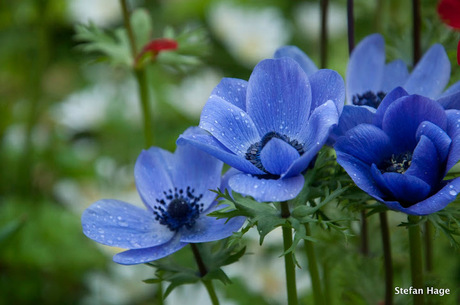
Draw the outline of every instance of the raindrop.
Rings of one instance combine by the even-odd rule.
[[[457,192],[454,190],[450,190],[449,193],[450,195],[455,196],[457,195]]]
[[[128,223],[126,222],[120,222],[122,221],[118,222],[118,225],[122,227],[127,227],[128,225]]]

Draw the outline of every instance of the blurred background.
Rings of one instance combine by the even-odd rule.
[[[134,185],[133,168],[137,156],[144,147],[142,117],[136,82],[131,70],[123,62],[123,49],[111,57],[100,50],[117,42],[115,31],[123,26],[120,2],[112,0],[22,0],[0,2],[0,304],[154,304],[155,285],[143,284],[142,280],[153,277],[154,270],[145,266],[119,266],[111,261],[112,255],[121,250],[98,245],[83,235],[80,220],[81,212],[92,203],[103,198],[113,198],[141,204]],[[191,46],[179,57],[160,54],[158,61],[146,66],[152,111],[154,145],[173,151],[177,137],[189,126],[198,124],[200,111],[211,91],[224,76],[247,79],[258,60],[272,57],[275,50],[282,45],[295,44],[320,65],[320,1],[244,0],[137,0],[128,2],[131,11],[140,8],[150,25],[149,39],[159,38],[173,32]],[[353,236],[347,239],[315,228],[323,270],[329,270],[330,304],[378,304],[383,293],[380,241],[371,238],[371,257],[364,259],[357,254],[358,239]],[[249,253],[237,264],[226,269],[233,282],[230,286],[217,285],[223,304],[283,304],[285,299],[281,240],[278,232],[271,233],[263,247],[259,247],[257,233],[251,231],[245,238]],[[411,9],[409,1],[355,0],[356,42],[375,31],[386,37],[387,60],[401,58],[411,65]],[[454,292],[454,296],[433,300],[431,304],[456,304],[460,279],[460,252],[453,248],[442,234],[436,234],[433,282]],[[345,76],[348,55],[345,0],[331,0],[328,9],[328,34],[326,66]],[[453,64],[452,82],[460,79],[459,69],[455,62],[458,36],[441,23],[436,14],[436,0],[422,0],[423,30],[423,51],[436,42],[443,43]],[[405,217],[392,212],[391,222],[396,285],[409,288],[406,228],[396,227]],[[199,285],[180,287],[168,297],[165,304],[205,304],[209,302],[204,289]],[[102,37],[106,34],[107,45],[91,48],[82,29],[91,28]],[[312,299],[308,274],[300,269],[298,274],[300,294],[305,301]],[[369,217],[371,234],[379,234],[377,218]],[[329,204],[332,213],[349,213]],[[349,227],[358,235],[359,225],[354,221]],[[407,304],[409,298],[397,297],[398,304]],[[177,253],[178,259],[189,254],[184,250]]]

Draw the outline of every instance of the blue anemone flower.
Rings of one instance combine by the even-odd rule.
[[[342,135],[351,128],[362,123],[372,123],[376,109],[386,95],[396,87],[401,86],[410,94],[418,94],[437,100],[447,109],[460,109],[460,82],[458,82],[442,93],[450,78],[451,65],[447,55],[442,45],[438,44],[433,45],[423,56],[410,74],[405,63],[401,60],[395,60],[389,63],[385,63],[385,45],[383,37],[379,34],[372,34],[363,39],[354,49],[350,57],[346,74],[346,103],[338,125],[331,134],[330,143],[334,142],[336,138]],[[294,58],[303,67],[307,74],[312,73],[317,69],[313,62],[298,48],[291,46],[286,46],[276,50],[275,58],[286,57]]]
[[[289,58],[263,60],[255,68],[248,82],[240,79],[224,78],[213,91],[201,114],[200,126],[210,134],[181,135],[178,142],[187,142],[207,152],[235,168],[228,182],[231,189],[242,194],[251,196],[260,201],[282,201],[291,199],[297,196],[304,184],[303,173],[307,168],[327,139],[331,129],[337,122],[342,109],[345,92],[343,81],[339,74],[331,70],[320,70],[308,77],[299,65]]]
[[[460,158],[460,110],[446,110],[437,102],[429,98],[418,95],[408,95],[401,87],[391,91],[377,109],[373,124],[361,124],[347,131],[345,136],[339,137],[334,147],[336,151],[338,163],[345,169],[356,185],[379,201],[385,204],[391,209],[414,215],[425,215],[433,213],[442,209],[456,198],[457,194],[460,190],[460,177],[452,180],[443,180],[446,174],[457,162]]]
[[[86,236],[100,243],[129,250],[117,254],[112,258],[116,263],[128,265],[144,263],[159,259],[169,255],[180,249],[189,243],[197,243],[213,241],[226,238],[241,227],[244,221],[243,217],[232,218],[226,223],[225,219],[217,219],[206,215],[216,209],[215,193],[209,190],[220,188],[222,162],[189,145],[182,145],[177,147],[174,154],[159,148],[153,147],[148,150],[142,151],[137,160],[134,171],[137,189],[147,209],[141,208],[125,202],[113,199],[103,199],[93,204],[84,211],[82,218],[83,231]]]

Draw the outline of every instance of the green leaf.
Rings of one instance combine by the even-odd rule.
[[[131,16],[131,24],[138,52],[140,52],[145,45],[151,40],[153,33],[153,26],[152,21],[149,14],[147,10],[142,8],[134,10]]]

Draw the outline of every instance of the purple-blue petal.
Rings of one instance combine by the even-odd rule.
[[[202,111],[200,121],[200,127],[208,131],[221,143],[228,149],[237,155],[242,156],[245,154],[250,145],[260,140],[259,134],[254,123],[247,113],[234,105],[216,96],[211,96],[208,100]]]
[[[311,75],[309,79],[311,87],[312,99],[312,103],[310,113],[312,113],[318,106],[323,104],[330,100],[333,101],[337,108],[337,111],[339,115],[341,114],[344,106],[345,92],[345,87],[343,79],[338,73],[332,70],[322,69]]]
[[[351,155],[369,165],[369,166],[373,163],[379,164],[381,162],[392,154],[393,150],[390,139],[384,131],[373,125],[367,124],[361,124],[348,131],[345,136],[339,138],[334,147],[336,151]]]
[[[260,153],[260,159],[262,164],[266,170],[272,174],[276,175],[280,175],[286,171],[294,161],[300,157],[299,152],[292,146],[284,141],[277,138],[272,138],[263,148]]]
[[[217,96],[226,101],[245,111],[246,111],[246,101],[247,81],[239,79],[233,78],[223,78],[217,86],[213,90],[211,93],[211,97],[213,96]]]
[[[200,134],[186,135],[181,135],[178,139],[176,144],[181,145],[184,143],[188,143],[213,156],[217,158],[227,164],[243,172],[257,175],[264,174],[264,172],[257,168],[250,162],[243,157],[236,155],[225,147],[215,139],[212,135],[199,133]]]
[[[311,161],[316,155],[326,142],[333,127],[337,124],[338,118],[337,108],[332,101],[329,101],[321,105],[314,110],[307,124],[304,125],[300,133],[295,139],[304,145],[305,153],[300,158],[293,162],[291,166],[283,176],[283,178],[292,177],[298,175],[307,168]]]
[[[164,197],[163,192],[174,188],[171,178],[171,170],[174,165],[174,159],[173,154],[165,150],[155,147],[153,147],[147,150],[143,150],[137,159],[134,170],[134,176],[138,192],[144,203],[151,209],[158,205],[156,200]]]
[[[387,93],[391,91],[395,88],[399,86],[403,86],[407,80],[409,76],[409,72],[408,71],[407,66],[404,61],[400,60],[395,60],[385,65],[384,70],[383,79],[381,89],[382,92]]]
[[[189,243],[180,242],[179,236],[177,236],[166,243],[158,246],[146,248],[128,250],[114,255],[113,260],[114,262],[125,265],[131,265],[145,263],[160,259],[169,255],[179,250]]]
[[[319,70],[318,69],[317,67],[311,59],[302,51],[297,47],[295,46],[283,46],[276,50],[274,57],[275,58],[289,57],[297,62],[308,76],[309,76]]]
[[[421,179],[417,177],[409,175],[392,172],[386,172],[382,174],[376,167],[374,163],[371,169],[372,175],[380,190],[384,192],[388,192],[384,198],[384,199],[393,200],[407,204],[414,204],[426,198],[431,191],[430,185]]]
[[[166,243],[173,238],[174,234],[167,226],[162,225],[156,221],[154,215],[149,211],[122,201],[111,199],[105,199],[96,202],[89,207],[83,212],[81,220],[84,234],[88,237],[99,243],[111,246],[129,249],[144,248],[160,245]]]
[[[395,89],[388,93],[382,101],[377,109],[373,123],[378,127],[381,128],[382,126],[383,118],[388,107],[396,100],[400,98],[408,95],[408,93],[401,87],[396,87]]]
[[[416,132],[416,141],[420,140],[421,136],[425,136],[430,139],[435,146],[440,160],[440,162],[444,162],[448,156],[450,145],[452,141],[446,132],[438,126],[430,122],[425,121],[420,124]]]
[[[365,106],[345,105],[339,119],[338,125],[334,127],[331,133],[330,137],[334,143],[337,139],[337,138],[344,135],[349,130],[360,124],[370,124],[373,122],[375,114],[375,109],[370,107]]]
[[[309,117],[311,102],[311,90],[309,81],[305,73],[295,61],[285,57],[281,59],[269,59],[261,61],[254,69],[249,80],[247,96],[247,111],[255,124],[261,137],[270,132],[277,132],[291,137],[297,134]]]
[[[424,135],[422,135],[413,153],[410,167],[406,171],[403,175],[409,175],[417,177],[424,181],[432,187],[436,186],[439,181],[442,177],[440,177],[440,167],[439,169],[440,162],[436,147],[430,139]]]
[[[284,179],[264,179],[242,173],[234,175],[229,179],[229,184],[232,189],[240,194],[252,196],[256,200],[261,202],[276,201],[286,201],[295,198],[300,192],[304,184],[304,177],[300,175]]]
[[[448,120],[448,125],[447,132],[452,141],[449,151],[448,159],[447,160],[445,174],[460,160],[460,110],[447,110],[446,112]]]
[[[460,81],[458,81],[447,88],[440,96],[440,98],[445,97],[449,95],[454,94],[460,92]]]
[[[390,137],[395,148],[399,150],[394,153],[400,153],[413,150],[416,145],[416,132],[420,124],[424,121],[429,121],[437,125],[443,129],[447,128],[447,118],[444,109],[436,102],[426,97],[415,95],[410,95],[399,99],[389,105],[383,119],[382,128]]]
[[[437,102],[441,104],[442,105],[444,109],[460,109],[460,92],[456,92],[451,94],[450,94],[437,99]]]
[[[385,46],[383,37],[379,34],[372,34],[361,41],[355,48],[351,54],[347,69],[346,76],[347,83],[346,86],[346,96],[348,104],[351,104],[353,95],[362,94],[368,91],[376,92],[380,91],[383,79],[385,63]]]
[[[411,94],[419,94],[431,98],[435,98],[439,96],[449,81],[451,68],[449,60],[443,46],[439,44],[434,44],[423,56],[415,67],[404,86],[405,89]]]

